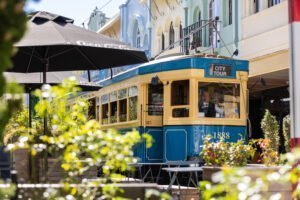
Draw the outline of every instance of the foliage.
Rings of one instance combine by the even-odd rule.
[[[200,183],[200,188],[202,192],[202,199],[206,200],[210,199],[221,200],[228,199],[232,200],[249,199],[260,199],[264,200],[269,199],[284,199],[284,196],[280,193],[273,189],[271,193],[266,193],[267,190],[274,185],[277,185],[277,187],[285,185],[294,184],[294,188],[296,189],[292,191],[293,199],[300,199],[300,164],[300,149],[295,149],[292,153],[288,153],[284,156],[287,161],[286,165],[282,166],[277,170],[258,170],[247,171],[246,168],[225,168],[220,172],[214,175],[213,179],[213,183],[208,182],[204,181]]]
[[[247,164],[247,160],[248,158],[253,156],[254,154],[254,150],[251,145],[245,145],[243,140],[240,140],[235,143],[231,143],[225,142],[223,138],[222,138],[217,142],[211,142],[212,138],[213,137],[209,136],[204,139],[204,143],[203,148],[201,154],[206,164],[206,165],[215,166],[244,166]]]
[[[283,122],[283,132],[284,140],[284,144],[286,151],[286,152],[290,152],[290,138],[291,126],[290,128],[291,124],[290,122],[291,118],[290,120],[290,115],[288,115],[284,117]]]
[[[15,185],[11,184],[4,184],[0,179],[0,199],[3,200],[8,200],[12,197],[14,196],[16,188]]]
[[[31,134],[29,133],[35,131],[36,131],[40,133],[42,130],[41,123],[41,119],[37,118],[32,119],[32,128],[30,131],[29,126],[29,113],[27,108],[23,105],[21,109],[13,113],[12,117],[11,118],[5,128],[4,141],[5,146],[9,143],[15,142],[17,138],[25,133]]]
[[[79,89],[75,87],[76,83],[75,79],[71,78],[63,82],[61,86],[56,86],[44,85],[41,90],[38,90],[34,93],[38,96],[39,101],[35,107],[36,113],[39,118],[47,117],[49,121],[51,134],[42,135],[40,131],[33,131],[30,137],[25,134],[20,137],[17,143],[8,145],[9,149],[15,149],[19,147],[26,147],[30,149],[32,155],[36,155],[38,152],[45,151],[53,155],[57,155],[62,167],[67,174],[62,180],[67,186],[72,183],[77,183],[77,177],[81,175],[92,167],[98,166],[102,167],[104,176],[101,180],[89,183],[95,185],[111,182],[117,182],[124,177],[120,174],[132,169],[128,163],[134,163],[138,160],[133,157],[133,146],[137,144],[140,140],[144,139],[149,147],[152,139],[146,135],[141,136],[138,131],[134,130],[125,134],[121,134],[114,130],[102,131],[99,123],[95,120],[89,120],[86,115],[88,108],[88,102],[80,97],[73,105],[68,105],[68,97],[77,93]],[[93,187],[89,187],[88,184],[83,184],[87,187],[75,188],[66,187],[64,192],[52,191],[56,194],[72,195],[75,199],[85,195],[97,195],[97,190]],[[40,136],[41,144],[35,144],[33,138]]]
[[[252,139],[254,140],[250,140],[249,143],[250,144],[254,146],[258,146],[262,151],[261,155],[260,156],[262,160],[263,163],[267,166],[276,166],[280,163],[280,159],[277,151],[273,151],[275,150],[271,147],[271,143],[272,141],[268,139]]]
[[[273,151],[278,152],[279,146],[279,139],[280,141],[279,132],[279,126],[275,116],[272,115],[268,109],[267,111],[266,109],[265,114],[261,122],[261,127],[264,133],[264,138],[270,140],[270,147]]]
[[[3,142],[3,133],[6,123],[8,122],[11,115],[15,110],[19,108],[20,104],[20,95],[16,95],[23,91],[15,84],[6,85],[4,75],[3,77],[3,72],[7,70],[12,65],[11,56],[17,51],[13,46],[13,44],[20,40],[24,33],[26,28],[26,16],[23,10],[24,2],[23,0],[18,1],[4,0],[0,0],[0,57],[0,106],[0,146]],[[7,95],[3,96],[4,93],[7,93]]]

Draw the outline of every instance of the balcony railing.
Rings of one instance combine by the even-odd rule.
[[[219,38],[219,34],[218,34],[220,27],[221,22],[220,21],[212,20],[201,20],[183,29],[183,41],[181,44],[181,51],[184,52],[188,52],[191,50],[197,50],[197,48],[202,47],[214,48],[218,48]]]
[[[183,29],[183,33],[181,38],[162,50],[156,55],[153,57],[155,58],[161,55],[165,52],[176,47],[180,47],[180,53],[189,54],[190,49],[191,50],[196,50],[196,52],[200,52],[199,51],[204,53],[209,51],[210,50],[215,51],[212,49],[220,47],[219,46],[219,39],[220,41],[219,34],[221,25],[221,21],[218,21],[218,17],[214,20],[201,20]],[[200,47],[205,47],[204,48],[198,49]]]

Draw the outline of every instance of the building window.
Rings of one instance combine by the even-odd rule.
[[[171,86],[171,106],[173,107],[172,110],[172,117],[178,118],[179,117],[189,117],[189,80],[181,80],[179,81],[174,81]]]
[[[231,25],[232,23],[233,16],[232,15],[232,0],[229,0],[228,5],[229,3],[228,8],[229,9],[228,11],[229,15],[228,13],[228,24]]]
[[[163,51],[165,48],[165,37],[163,33],[162,32],[161,39],[161,50]]]
[[[179,30],[180,44],[181,45],[182,44],[183,34],[183,28],[181,23],[180,21]]]
[[[173,22],[171,22],[169,30],[169,43],[170,49],[174,47],[175,38],[175,34],[173,24]]]
[[[136,47],[139,48],[141,47],[141,36],[139,28],[137,28],[136,37]]]
[[[254,5],[253,3],[254,13],[258,13],[259,11],[259,0],[253,0]]]
[[[240,118],[240,88],[239,84],[219,83],[207,83],[199,82],[198,87],[198,117],[217,118]]]
[[[96,119],[96,98],[91,98],[93,99],[89,99],[88,102],[88,119]]]

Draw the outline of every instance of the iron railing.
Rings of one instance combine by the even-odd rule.
[[[189,50],[193,50],[198,48],[201,47],[208,47],[214,49],[214,48],[218,48],[219,44],[219,34],[218,34],[220,27],[220,23],[222,22],[215,20],[201,20],[183,29],[183,37],[184,39],[182,44],[181,42],[181,51],[184,52],[189,52]]]

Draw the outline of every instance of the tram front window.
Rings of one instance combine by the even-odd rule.
[[[172,117],[178,118],[185,117],[189,117],[189,80],[181,80],[179,81],[174,81],[171,86],[171,106],[173,107],[172,110]]]
[[[198,89],[198,117],[217,118],[240,118],[240,88],[239,84],[223,83],[206,83],[200,82]]]
[[[148,115],[151,116],[162,116],[163,112],[163,85],[161,84],[154,86],[153,85],[149,85],[148,90]]]

